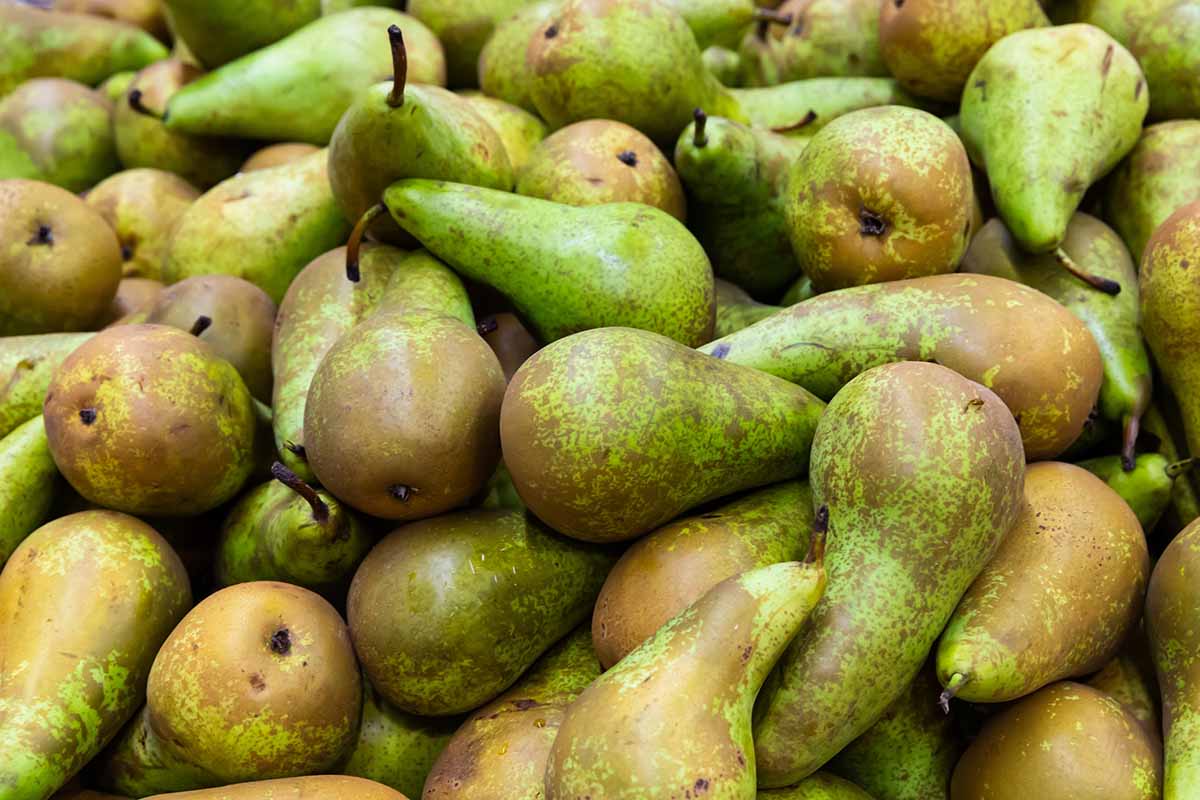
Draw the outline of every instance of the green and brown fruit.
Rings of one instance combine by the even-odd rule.
[[[529,4],[530,0],[464,0],[448,3],[437,0],[407,0],[406,10],[429,28],[444,45],[446,52],[446,72],[449,85],[456,87],[474,87],[478,80],[477,65],[481,51],[489,40],[498,25]]]
[[[0,438],[5,437],[23,423],[41,414],[47,390],[58,366],[80,345],[92,337],[92,333],[57,333],[26,336],[0,336],[0,386],[4,387],[0,394]]]
[[[361,778],[330,775],[318,775],[295,778],[248,782],[219,788],[155,795],[145,800],[406,800],[405,796],[382,784]]]
[[[250,172],[282,165],[298,160],[319,150],[317,146],[305,143],[293,142],[285,142],[265,146],[253,153],[240,167],[239,172]]]
[[[475,111],[496,131],[502,141],[515,177],[526,164],[535,148],[549,133],[545,123],[533,113],[507,102],[473,90],[464,90],[456,93],[467,100]]]
[[[558,10],[559,0],[546,0],[527,4],[503,21],[497,22],[494,31],[480,51],[477,64],[478,84],[487,95],[498,98],[532,113],[538,112],[531,95],[534,70],[526,58],[527,47],[533,35]]]
[[[106,327],[114,324],[132,321],[132,315],[153,304],[166,287],[160,281],[147,278],[128,277],[121,279],[109,310],[101,320],[101,326]]]
[[[59,474],[49,449],[43,418],[39,415],[19,426],[13,431],[0,439],[0,568],[19,545],[49,517],[59,483]]]
[[[743,68],[741,78],[746,86],[771,86],[804,79],[826,77],[886,76],[889,72],[880,52],[879,37],[881,3],[876,0],[786,0],[777,9],[780,16],[791,16],[790,24],[763,26],[744,36],[739,51]]]
[[[1200,70],[1200,3],[1195,0],[1175,0],[1141,25],[1135,32],[1129,46],[1131,52],[1138,60],[1144,72],[1150,93],[1150,117],[1157,120],[1200,117],[1200,82],[1196,79]]]
[[[1118,456],[1103,456],[1078,462],[1077,465],[1089,471],[1104,481],[1123,498],[1137,516],[1144,532],[1149,536],[1171,502],[1176,482],[1189,483],[1186,475],[1194,469],[1194,463],[1191,458],[1173,462],[1160,452],[1136,454],[1132,469],[1126,471],[1122,458]]]
[[[200,192],[184,179],[173,173],[152,168],[136,168],[119,172],[99,183],[86,194],[85,202],[105,219],[117,235],[121,248],[124,276],[160,280],[162,276],[162,267],[176,226],[187,208],[200,196]]]
[[[320,0],[182,0],[161,0],[170,16],[174,34],[186,42],[189,50],[203,66],[213,69],[275,42],[317,18],[320,14]]]

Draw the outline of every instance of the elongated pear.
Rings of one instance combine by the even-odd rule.
[[[1078,318],[1051,297],[1012,281],[988,276],[942,275],[830,292],[789,307],[748,328],[701,347],[701,351],[793,381],[823,398],[830,398],[855,375],[883,363],[908,360],[932,360],[992,389],[1002,398],[1018,421],[1029,459],[1051,458],[1066,449],[1079,435],[1096,401],[1103,376],[1101,356],[1092,335]]]
[[[100,751],[134,713],[145,695],[145,681],[160,645],[191,604],[191,593],[182,563],[166,541],[144,522],[114,511],[87,511],[59,518],[38,529],[18,547],[0,575],[0,652],[5,653],[0,672],[0,740],[4,755],[0,762],[0,796],[7,800],[45,800]]]
[[[0,440],[0,567],[4,564],[20,543],[43,523],[49,515],[58,483],[58,472],[50,452],[43,419],[40,415],[19,426]]]
[[[38,335],[0,337],[0,388],[0,438],[5,437],[23,423],[40,414],[53,374],[69,354],[95,334],[89,333],[55,333]]]
[[[996,208],[1020,245],[1033,253],[1053,252],[1063,241],[1070,220],[1090,185],[1111,170],[1136,144],[1149,102],[1144,78],[1136,60],[1121,44],[1099,29],[1085,23],[1015,32],[993,45],[973,69],[961,101],[962,138],[974,162],[986,170]]]
[[[758,302],[737,285],[717,278],[715,282],[716,286],[717,308],[714,336],[722,337],[732,334],[781,310],[782,306],[770,305]]]
[[[731,90],[750,123],[759,128],[779,129],[790,135],[808,136],[839,117],[857,110],[886,105],[917,106],[919,102],[891,77],[814,77],[761,88],[743,88]]]
[[[1077,462],[1077,466],[1084,468],[1104,481],[1119,494],[1136,514],[1144,532],[1151,533],[1171,502],[1175,484],[1181,480],[1185,485],[1188,481],[1186,474],[1192,471],[1194,462],[1190,459],[1172,462],[1160,452],[1156,453],[1143,453],[1136,455],[1132,469],[1127,471],[1120,456],[1103,456]]]
[[[692,347],[710,339],[714,312],[712,270],[704,250],[682,223],[661,210],[632,202],[580,207],[447,182],[412,179],[396,182],[384,192],[383,203],[398,223],[436,256],[466,278],[488,284],[507,296],[541,340],[549,342],[582,330],[607,326],[628,326],[663,334]]]
[[[753,797],[756,787],[755,754],[751,731],[751,716],[756,696],[771,669],[802,626],[825,590],[824,530],[816,530],[811,561],[791,561],[755,569],[724,580],[669,621],[651,638],[589,686],[567,709],[549,758],[546,774],[546,800],[565,800],[589,796],[625,800],[653,796],[697,796],[732,800]]]
[[[759,700],[754,738],[762,787],[785,787],[811,774],[877,721],[912,681],[964,592],[996,551],[1017,518],[1021,506],[1024,462],[1019,432],[1009,411],[993,392],[937,364],[908,362],[877,367],[860,375],[838,393],[820,420],[812,450],[811,482],[818,519],[827,513],[829,529],[828,587],[804,631],[781,660],[778,676]],[[920,592],[922,603],[910,602],[914,592]]]
[[[163,4],[169,13],[175,35],[182,38],[202,65],[210,69],[218,67],[241,56],[271,44],[317,18],[320,13],[320,0],[253,0],[249,2],[230,0],[163,0]]]
[[[809,446],[824,404],[804,390],[766,374],[713,359],[657,334],[625,328],[605,328],[577,334],[543,348],[525,363],[510,383],[500,417],[504,460],[523,501],[536,516],[563,534],[589,541],[623,541],[653,530],[697,505],[743,490],[798,477],[807,469]]]

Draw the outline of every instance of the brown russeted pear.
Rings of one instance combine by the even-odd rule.
[[[513,376],[523,363],[541,347],[540,343],[528,330],[516,315],[509,312],[500,312],[480,320],[478,329],[497,357],[504,372],[506,383],[510,382]]]
[[[317,18],[321,12],[319,0],[256,0],[237,2],[230,0],[161,0],[169,14],[174,35],[186,42],[189,50],[204,67],[213,69],[275,42]]]
[[[719,338],[729,335],[781,310],[782,306],[769,305],[755,301],[750,295],[737,285],[718,278],[715,282],[717,301],[716,321],[714,335]]]
[[[119,172],[98,184],[87,193],[84,201],[105,219],[116,233],[121,249],[124,276],[160,280],[162,276],[162,265],[176,226],[183,213],[201,193],[184,179],[170,172],[147,168],[137,168]]]
[[[285,142],[265,146],[254,152],[242,165],[238,171],[247,172],[278,166],[295,161],[320,149],[314,145],[296,142]]]
[[[26,336],[0,336],[0,386],[5,387],[0,393],[0,438],[5,437],[23,423],[41,414],[47,389],[58,366],[80,345],[92,337],[92,333],[57,333]]]
[[[502,142],[515,176],[526,163],[534,149],[547,135],[548,129],[545,123],[533,113],[517,106],[474,90],[461,90],[455,93],[468,101],[473,109],[495,130]]]
[[[736,492],[798,477],[807,470],[809,446],[824,404],[807,391],[769,375],[723,362],[656,334],[628,328],[603,328],[579,333],[546,346],[525,363],[510,383],[500,417],[504,460],[523,501],[536,516],[560,532],[582,540],[607,542],[628,540],[655,529],[695,506]]]
[[[1104,692],[1115,699],[1131,714],[1135,717],[1156,741],[1161,737],[1160,689],[1157,681],[1154,664],[1150,654],[1149,645],[1143,626],[1139,626],[1123,646],[1121,651],[1103,668],[1088,680],[1088,685]]]
[[[497,23],[493,33],[481,49],[477,64],[478,84],[487,95],[498,98],[533,113],[538,112],[530,94],[533,77],[532,67],[526,59],[527,46],[535,31],[558,10],[559,0],[545,0],[526,5],[504,20]]]
[[[755,31],[745,34],[739,50],[742,64],[741,81],[748,86],[770,86],[803,79],[831,76],[887,76],[888,71],[880,53],[879,38],[880,1],[875,0],[786,0],[776,9],[781,17],[791,16],[788,25],[759,25]]]
[[[16,548],[49,517],[59,481],[59,475],[49,449],[43,419],[40,415],[18,426],[10,433],[0,438],[0,568]]]
[[[151,305],[166,288],[160,281],[147,278],[129,277],[121,279],[109,310],[102,318],[100,324],[104,327],[118,323],[127,323],[132,321],[132,315]]]
[[[218,788],[153,795],[145,800],[406,800],[405,796],[385,785],[357,777],[331,775],[314,775],[305,777],[248,782]]]
[[[1135,32],[1129,46],[1130,52],[1136,57],[1144,72],[1150,95],[1150,117],[1157,120],[1200,117],[1200,82],[1196,79],[1200,70],[1200,3],[1195,0],[1176,0],[1141,25]]]

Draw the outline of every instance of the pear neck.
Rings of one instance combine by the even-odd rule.
[[[406,48],[404,43],[402,31],[398,25],[393,24],[388,28],[388,32],[393,64],[393,86],[387,98],[387,104],[393,108],[400,108],[404,103],[404,97],[408,66]]]

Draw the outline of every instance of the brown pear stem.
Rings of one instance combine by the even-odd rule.
[[[1059,247],[1054,251],[1054,255],[1060,266],[1074,276],[1105,293],[1114,296],[1120,293],[1121,287],[1118,282],[1086,272],[1075,263],[1063,248]]]
[[[707,115],[700,107],[693,110],[694,126],[693,145],[697,148],[702,148],[706,146],[708,141],[706,134],[706,129]]]
[[[388,27],[388,31],[393,63],[393,87],[387,98],[388,105],[393,108],[398,108],[403,105],[408,66],[406,49],[401,28],[394,24]]]
[[[961,673],[954,673],[951,677],[944,690],[940,695],[938,700],[938,704],[944,714],[949,714],[950,702],[956,696],[963,686],[967,683],[969,679]]]
[[[822,505],[817,511],[813,522],[808,553],[805,558],[805,563],[822,564],[824,560],[829,524],[828,509],[827,505]]]
[[[328,521],[330,514],[329,507],[319,496],[315,489],[279,461],[275,461],[272,465],[270,470],[272,477],[302,497],[310,505],[314,520],[320,524],[324,524]]]
[[[148,108],[143,102],[143,94],[141,90],[136,88],[131,90],[128,95],[128,103],[131,109],[138,113],[156,119],[161,120],[165,119],[162,115]]]
[[[294,455],[301,459],[307,461],[307,456],[305,447],[303,445],[288,441],[284,445],[285,448]]]
[[[775,9],[763,8],[756,8],[753,14],[754,20],[761,23],[787,25],[791,24],[793,17],[791,14],[781,12]]]
[[[346,277],[352,282],[358,282],[360,278],[359,262],[362,239],[370,225],[382,214],[388,210],[385,204],[379,203],[368,209],[359,220],[353,229],[347,244]]]
[[[1135,465],[1135,447],[1140,431],[1140,414],[1131,414],[1126,417],[1123,432],[1121,456],[1122,469],[1126,472],[1131,472]]]
[[[1165,473],[1167,477],[1173,480],[1181,475],[1191,471],[1195,463],[1196,458],[1188,458],[1168,465],[1165,469]]]
[[[498,328],[498,323],[495,316],[488,316],[479,322],[476,327],[479,335],[484,336],[497,330]]]
[[[212,318],[205,315],[199,315],[190,330],[191,335],[195,336],[199,336],[212,325]]]
[[[794,123],[788,125],[770,128],[773,133],[787,133],[796,131],[808,126],[817,120],[817,112],[811,108],[801,119]]]

